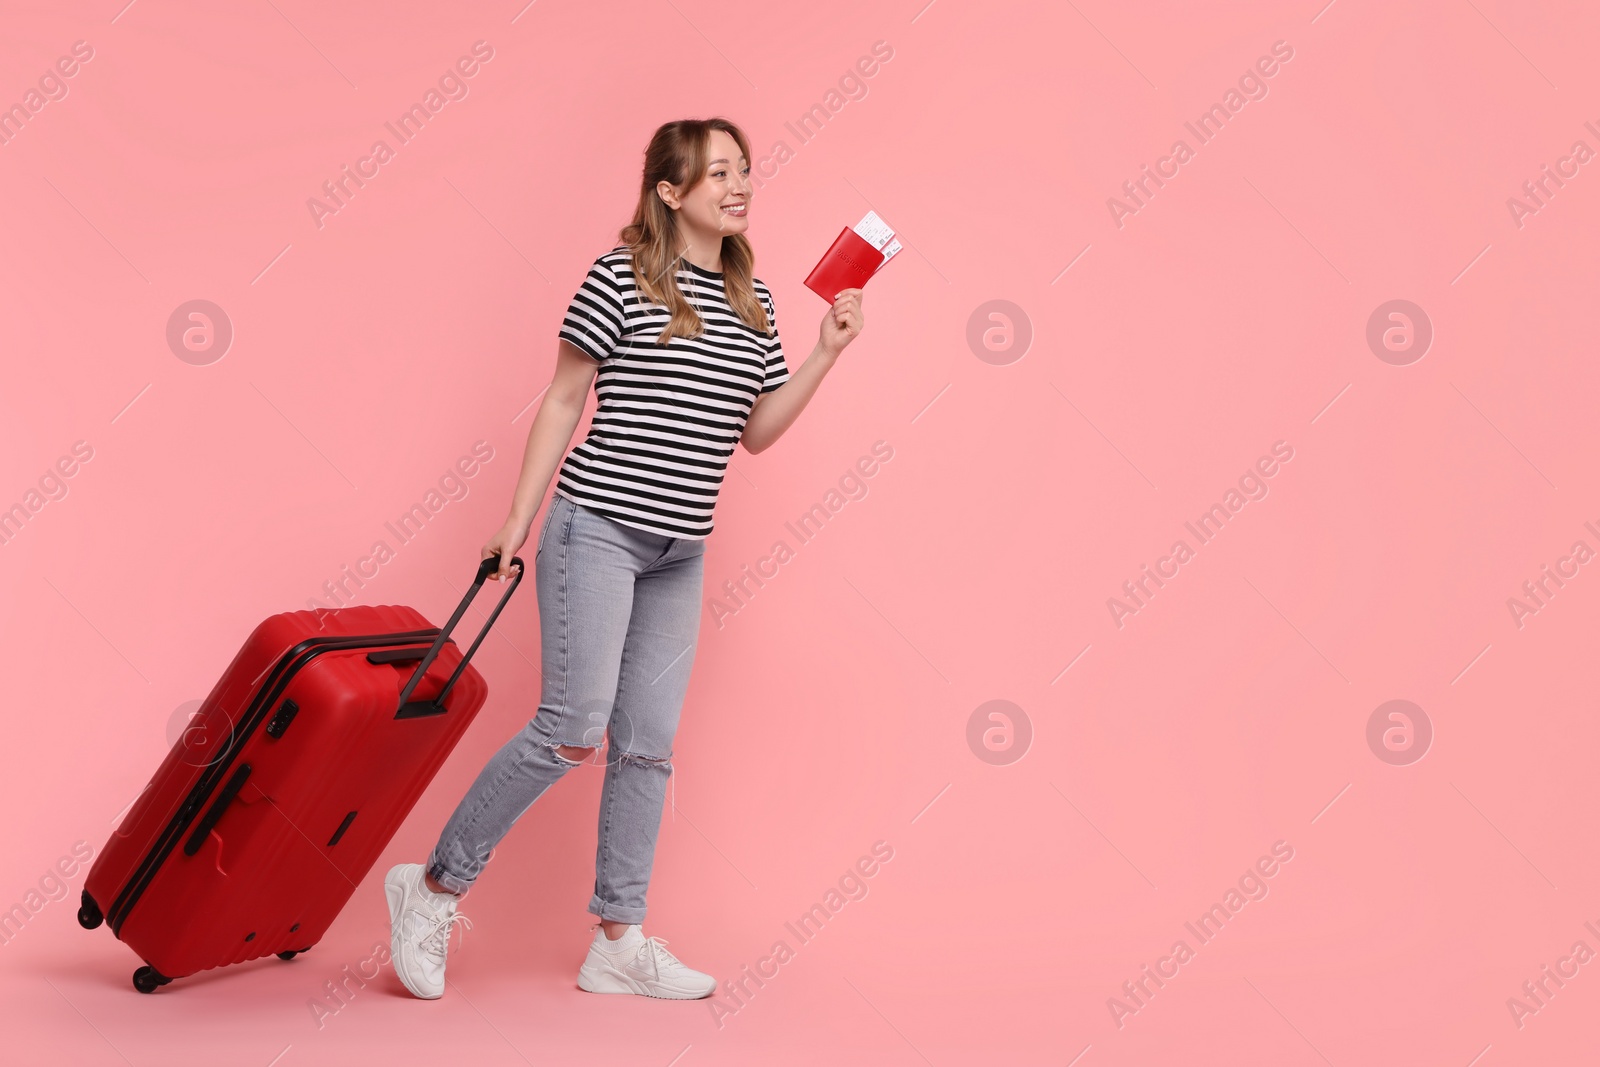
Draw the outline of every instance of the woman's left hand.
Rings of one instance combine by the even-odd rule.
[[[862,331],[864,322],[861,304],[863,291],[860,287],[840,291],[832,306],[825,314],[820,327],[819,342],[824,351],[835,357]]]

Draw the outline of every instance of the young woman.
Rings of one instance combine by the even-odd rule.
[[[533,421],[509,517],[483,547],[483,558],[500,554],[499,580],[509,579],[508,562],[528,538],[539,503],[574,432],[593,380],[599,404],[586,440],[566,455],[534,551],[543,663],[542,699],[535,717],[492,757],[448,821],[426,864],[398,864],[385,877],[395,971],[413,995],[440,998],[451,928],[470,921],[456,909],[513,823],[556,781],[608,743],[600,809],[595,888],[587,909],[600,919],[577,981],[583,990],[692,1000],[712,994],[716,980],[681,963],[641,926],[676,732],[699,630],[704,550],[724,472],[736,444],[755,454],[773,444],[799,416],[842,351],[862,329],[861,289],[843,290],[822,319],[817,346],[792,376],[778,337],[771,293],[753,274],[748,141],[734,123],[717,118],[670,122],[657,129],[646,151],[639,201],[620,245],[597,257],[563,317],[554,378]]]

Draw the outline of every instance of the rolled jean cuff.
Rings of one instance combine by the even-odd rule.
[[[427,874],[439,885],[460,896],[464,895],[472,886],[472,882],[458,878],[449,872],[436,858],[430,857],[427,867]]]
[[[629,924],[639,924],[643,922],[646,912],[645,907],[626,907],[603,901],[598,895],[593,895],[587,910],[604,920]]]

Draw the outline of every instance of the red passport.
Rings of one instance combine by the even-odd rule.
[[[885,261],[885,255],[864,239],[853,228],[846,226],[803,282],[831,305],[839,292],[845,289],[862,287],[865,283]]]

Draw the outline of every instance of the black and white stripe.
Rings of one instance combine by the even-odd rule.
[[[559,335],[601,364],[596,375],[597,410],[585,440],[569,452],[559,471],[556,493],[628,525],[671,537],[702,539],[713,530],[713,513],[727,463],[739,441],[756,396],[780,387],[790,376],[776,328],[775,310],[769,289],[757,278],[752,283],[775,331],[770,337],[745,324],[726,301],[722,276],[681,259],[676,269],[679,287],[704,321],[704,333],[698,338],[673,337],[664,347],[654,344],[668,322],[669,312],[638,291],[628,250],[620,245],[596,259],[566,312]]]

